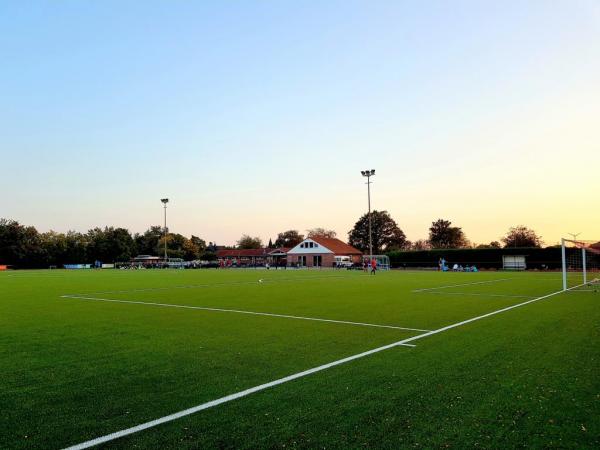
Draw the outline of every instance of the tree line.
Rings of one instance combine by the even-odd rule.
[[[307,230],[307,235],[302,234],[297,230],[288,230],[277,234],[277,239],[273,242],[270,238],[266,248],[290,248],[296,246],[306,238],[322,237],[329,238],[334,238],[338,235],[335,231],[319,227]],[[258,237],[254,237],[244,234],[237,242],[237,248],[244,249],[256,249],[264,247],[262,240]]]
[[[128,229],[117,227],[94,228],[85,233],[70,231],[64,234],[53,231],[41,233],[33,226],[26,226],[10,219],[0,219],[0,263],[22,268],[61,266],[65,264],[101,261],[107,263],[127,261],[138,254],[163,255],[165,243],[164,229],[160,226],[152,226],[143,233],[132,234]],[[460,227],[454,226],[450,220],[439,219],[431,223],[428,239],[411,242],[387,211],[372,211],[371,218],[373,253],[378,254],[399,250],[419,250],[465,248],[538,247],[543,245],[542,239],[532,230],[524,226],[511,227],[501,240],[479,245],[472,245]],[[186,237],[180,234],[168,232],[166,236],[168,257],[189,260],[216,260],[217,244],[212,242],[207,243],[197,236]],[[294,247],[306,238],[323,237],[336,238],[336,231],[324,228],[312,228],[303,234],[296,230],[289,230],[279,233],[274,241],[270,238],[267,248]],[[348,243],[364,252],[369,252],[369,215],[363,214],[348,233]],[[264,248],[262,239],[244,234],[237,242],[236,247],[242,249]]]
[[[542,238],[534,231],[523,225],[511,227],[500,241],[493,241],[488,244],[474,245],[469,241],[461,227],[454,226],[451,221],[444,219],[439,219],[433,222],[429,228],[428,238],[412,242],[407,239],[405,234],[387,211],[372,211],[371,216],[372,241],[373,253],[378,254],[401,250],[421,250],[444,249],[477,248],[500,248],[531,247],[540,248],[543,244]],[[369,217],[368,213],[362,216],[348,233],[348,243],[364,252],[369,251]]]
[[[107,263],[126,261],[139,254],[162,255],[164,251],[165,236],[163,227],[153,225],[143,233],[131,234],[128,229],[116,227],[94,228],[85,233],[73,231],[62,233],[52,231],[41,233],[33,226],[25,226],[14,220],[0,219],[0,263],[21,268],[31,268],[57,266],[73,263],[92,263],[96,261]],[[202,239],[193,235],[189,238],[177,233],[166,233],[168,257],[189,260],[216,260],[216,244],[211,242],[207,243]]]
[[[412,242],[408,240],[405,234],[388,212],[375,210],[371,212],[372,245],[374,253],[378,254],[400,250],[422,250],[472,248],[533,247],[540,248],[543,244],[541,237],[534,231],[522,225],[511,227],[500,241],[492,241],[488,244],[472,244],[466,236],[461,227],[454,226],[450,220],[440,219],[433,221],[429,229],[428,238]],[[279,233],[275,241],[269,240],[267,248],[293,247],[306,238],[319,237],[336,238],[336,231],[323,228],[308,229],[306,235],[302,234],[297,230],[289,230]],[[363,252],[369,252],[369,217],[368,213],[360,217],[348,234],[348,243]],[[237,248],[246,249],[256,249],[264,247],[262,240],[258,237],[254,237],[244,234],[237,242]]]

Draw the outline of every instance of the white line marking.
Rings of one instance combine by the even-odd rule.
[[[427,292],[417,292],[429,295],[450,295],[473,296],[496,297],[516,298],[520,298],[531,299],[536,298],[533,296],[517,295],[501,294],[497,294],[475,293],[451,292],[441,292],[429,291]]]
[[[412,337],[325,364],[263,384],[198,405],[142,424],[112,433],[69,447],[64,450],[81,450],[139,432],[195,413],[221,404],[241,398],[260,391],[340,365],[386,350],[399,346],[473,322],[557,295],[565,291],[556,291],[556,292],[472,318]],[[581,285],[569,289],[575,289]]]
[[[476,282],[451,285],[441,286],[428,288],[418,289],[412,291],[413,293],[445,289],[456,287],[470,286],[475,285],[494,283],[505,281],[513,280],[513,278],[503,278],[505,279],[489,280]]]
[[[61,298],[77,299],[84,300],[142,305],[164,307],[190,309],[208,311],[223,312],[263,316],[283,318],[324,322],[333,323],[382,328],[395,329],[399,330],[424,332],[429,330],[396,326],[357,322],[329,319],[299,316],[271,313],[219,308],[172,304],[165,303],[125,300],[110,299],[91,297],[67,295],[63,295]]]

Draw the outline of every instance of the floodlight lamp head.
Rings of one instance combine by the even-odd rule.
[[[372,174],[370,175],[375,175],[375,169],[371,169],[370,173]]]
[[[168,198],[164,198],[160,200],[162,201],[161,202],[166,205],[169,201],[169,199]]]

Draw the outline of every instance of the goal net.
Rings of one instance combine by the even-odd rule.
[[[562,239],[562,274],[563,290],[589,287],[591,285],[598,285],[600,282],[600,240],[576,240]]]
[[[373,255],[372,258],[376,260],[376,265],[378,270],[390,270],[390,261],[388,256],[386,255]],[[370,260],[368,255],[364,255],[366,256],[363,256],[363,263],[366,262],[370,265]]]

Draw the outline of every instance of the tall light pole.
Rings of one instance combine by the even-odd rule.
[[[361,171],[362,176],[367,177],[368,195],[368,213],[369,235],[369,264],[371,264],[373,256],[372,241],[372,229],[371,214],[370,191],[370,177],[375,175],[375,169],[370,169],[372,170],[367,170]]]
[[[164,258],[165,264],[167,261],[167,210],[167,203],[169,202],[169,198],[167,198],[160,199],[164,206]]]
[[[566,233],[572,236],[573,237],[573,241],[576,241],[578,236],[582,233],[581,232],[577,233]]]

